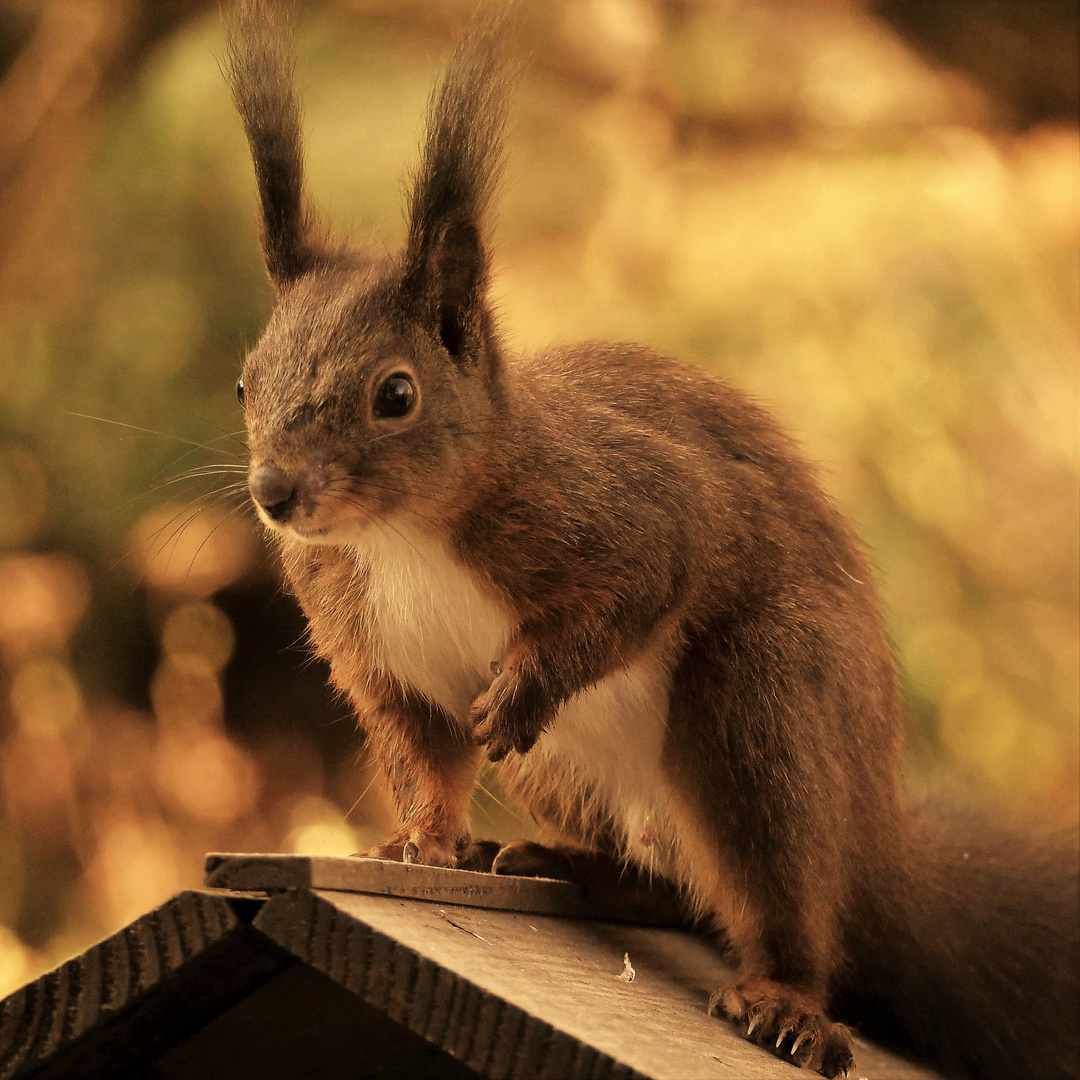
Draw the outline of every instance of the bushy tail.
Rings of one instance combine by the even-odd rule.
[[[837,1012],[869,1035],[913,1050],[950,1076],[1010,1080],[1076,1080],[1080,1075],[1080,837],[1077,833],[1026,835],[976,815],[926,808],[913,815],[905,849],[862,888],[846,934],[849,963],[836,1002]]]

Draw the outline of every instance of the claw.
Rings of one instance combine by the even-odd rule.
[[[792,1028],[785,1026],[781,1028],[775,1043],[775,1047],[779,1048],[785,1037],[791,1032]]]
[[[746,1034],[748,1038],[760,1022],[762,1016],[758,1015],[751,1019],[748,1025]]]
[[[803,1032],[797,1036],[789,1052],[790,1056],[794,1056],[801,1045],[805,1042],[808,1037],[807,1033]]]
[[[404,845],[402,858],[404,863],[409,864],[416,863],[419,859],[420,852],[416,844],[410,841]]]

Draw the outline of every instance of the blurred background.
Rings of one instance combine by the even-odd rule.
[[[955,786],[1052,821],[1075,821],[1078,801],[1078,339],[1080,271],[1077,8],[1070,0],[524,0],[519,39],[528,61],[516,105],[498,225],[496,295],[509,341],[522,350],[587,337],[645,340],[748,388],[793,430],[867,543],[879,572],[910,701],[910,784]],[[304,651],[302,619],[280,588],[242,494],[243,420],[233,392],[243,351],[255,341],[273,301],[257,255],[252,167],[217,64],[224,48],[217,0],[0,0],[0,995],[200,878],[206,850],[351,852],[380,838],[394,817],[350,716]],[[393,248],[403,237],[401,182],[413,162],[428,88],[471,4],[454,0],[330,0],[299,5],[298,43],[313,193],[335,229]],[[489,782],[475,804],[474,831],[502,838],[529,832]]]

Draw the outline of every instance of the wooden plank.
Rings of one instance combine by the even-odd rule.
[[[268,900],[253,924],[303,961],[319,967],[328,953],[326,941],[347,939],[356,962],[330,973],[367,1003],[394,1010],[415,1031],[492,1080],[538,1080],[542,1077],[587,1076],[592,1080],[792,1080],[791,1066],[742,1039],[732,1026],[705,1015],[707,997],[725,977],[715,949],[704,940],[674,929],[562,919],[543,915],[414,902],[368,894],[322,891],[281,894]],[[934,1080],[932,1073],[858,1040],[854,1077],[872,1080]],[[638,973],[632,984],[618,979],[626,952]]]
[[[478,908],[560,916],[564,918],[643,923],[649,925],[678,925],[683,919],[669,894],[630,888],[589,894],[578,884],[546,878],[529,878],[408,864],[380,859],[309,855],[209,853],[206,857],[206,884],[210,887],[271,892],[304,888],[369,894]]]
[[[32,1074],[39,1078],[119,1075],[125,1070],[133,1070],[159,1050],[188,1034],[296,960],[249,926],[260,901],[202,891],[189,891],[178,895],[109,938],[0,1001],[0,1080],[12,1080]]]

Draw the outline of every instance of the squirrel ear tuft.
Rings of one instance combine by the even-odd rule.
[[[447,224],[436,237],[416,283],[420,290],[416,298],[447,352],[456,359],[466,354],[483,332],[484,296],[486,281],[486,257],[477,226],[471,222],[459,221]]]
[[[485,301],[489,258],[484,243],[484,219],[502,167],[502,135],[505,125],[512,73],[507,60],[507,31],[514,4],[487,4],[473,17],[430,99],[422,153],[409,204],[409,224],[402,286],[403,298],[410,310],[419,312],[453,358],[469,357],[483,334],[487,318]]]
[[[260,209],[260,230],[264,261],[269,275],[278,292],[326,260],[327,249],[308,199],[305,184],[301,110],[294,86],[294,61],[289,30],[272,0],[242,0],[227,20],[227,49],[224,70],[241,117],[254,162]]]

